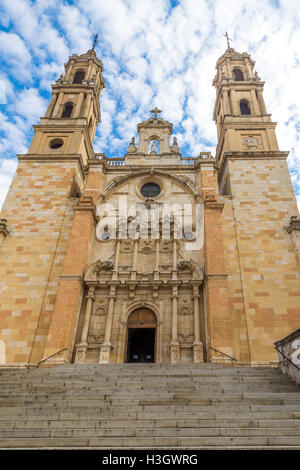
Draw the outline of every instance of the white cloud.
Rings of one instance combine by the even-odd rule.
[[[2,159],[4,160],[0,160],[0,207],[1,207],[3,203],[10,185],[12,178],[16,170],[17,166],[17,160],[15,159]]]

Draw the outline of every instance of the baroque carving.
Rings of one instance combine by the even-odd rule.
[[[173,242],[170,240],[162,240],[160,248],[160,252],[161,251],[165,253],[169,253],[173,251]]]
[[[134,245],[134,241],[131,239],[124,239],[126,240],[122,240],[121,243],[120,251],[124,253],[129,253],[133,252]]]
[[[263,145],[262,142],[260,138],[255,136],[247,136],[242,139],[242,145],[245,147],[250,148],[263,149]]]
[[[137,151],[137,149],[135,145],[135,138],[134,136],[131,140],[131,141],[128,148],[127,149],[127,153],[136,153]]]
[[[152,240],[142,240],[139,245],[139,250],[142,254],[147,255],[148,255],[155,251],[155,242]]]
[[[96,275],[98,275],[102,272],[109,272],[113,271],[114,267],[114,263],[111,261],[100,261],[95,267],[95,271]]]

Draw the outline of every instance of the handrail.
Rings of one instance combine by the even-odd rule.
[[[275,345],[274,344],[275,349],[287,360],[295,367],[299,370],[300,370],[300,368],[293,362],[291,362],[293,361],[282,353],[284,352],[280,351],[280,349]]]
[[[25,366],[28,368],[32,367],[36,367],[38,368],[40,364],[57,355],[63,351],[68,350],[68,348],[66,347],[64,348],[63,348],[55,353],[47,357],[42,359],[37,363],[32,365],[28,364]]]
[[[238,360],[227,354],[218,350],[213,347],[209,346],[209,348],[225,356],[230,358],[232,360],[238,362]]]

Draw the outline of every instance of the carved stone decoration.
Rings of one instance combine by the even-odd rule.
[[[96,275],[98,275],[102,272],[112,272],[114,268],[114,263],[111,261],[100,261],[95,267],[95,271]]]
[[[156,143],[154,142],[152,142],[151,147],[150,154],[153,155],[157,155],[156,147]]]
[[[130,239],[124,239],[126,240],[122,240],[121,243],[120,251],[124,253],[129,253],[133,252],[134,244],[134,240]]]
[[[173,250],[173,242],[170,240],[162,240],[160,248],[160,251],[166,253],[171,253]]]
[[[155,242],[152,240],[142,240],[140,243],[139,247],[139,251],[144,255],[149,255],[155,251]]]
[[[254,74],[254,78],[256,81],[260,81],[261,79],[256,70]]]
[[[193,260],[189,259],[191,260],[182,260],[178,262],[177,266],[177,270],[180,272],[184,272],[184,271],[193,273],[193,278],[197,277],[202,277],[202,271],[198,263]]]
[[[128,270],[130,267],[130,265],[121,265],[120,267],[119,265],[119,270],[122,271],[128,271]]]
[[[195,363],[201,363],[204,361],[203,356],[203,345],[200,341],[199,343],[194,342],[193,347],[194,364]]]
[[[290,233],[294,230],[300,230],[300,218],[297,216],[291,216],[290,221],[290,223],[288,227],[287,228],[287,232]]]
[[[256,136],[250,136],[252,135],[248,136],[247,136],[242,139],[242,145],[247,148],[263,149],[263,145],[261,140],[260,137]]]
[[[180,362],[180,347],[179,343],[171,343],[170,346],[170,362],[172,363],[176,363]]]
[[[181,272],[186,271],[192,271],[192,267],[190,261],[186,260],[182,260],[178,262],[177,266],[177,270]]]
[[[148,198],[144,200],[144,205],[145,205],[147,209],[151,209],[151,205],[152,206],[157,204],[155,200],[153,199]]]
[[[182,306],[179,310],[179,314],[184,316],[192,314],[192,311],[190,307],[186,305]]]
[[[177,139],[174,135],[173,141],[173,145],[172,143],[171,149],[173,153],[180,153],[180,149],[178,145]]]
[[[137,151],[137,149],[135,145],[135,138],[134,136],[131,140],[131,141],[128,148],[127,149],[127,153],[136,153]]]

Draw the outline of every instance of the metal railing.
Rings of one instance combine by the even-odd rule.
[[[220,351],[213,347],[209,346],[209,349],[211,349],[229,358],[233,361],[239,362],[238,361],[236,358],[234,358],[231,356],[221,351]]]
[[[65,347],[53,354],[45,358],[41,359],[38,363],[34,364],[29,364],[29,363],[25,366],[29,369],[30,367],[34,367],[38,368],[41,363],[45,362],[49,359],[57,355],[66,350],[68,350],[69,349]]]
[[[276,345],[274,345],[275,349],[288,361],[297,369],[300,370],[300,368],[289,358],[284,354],[283,353]]]

